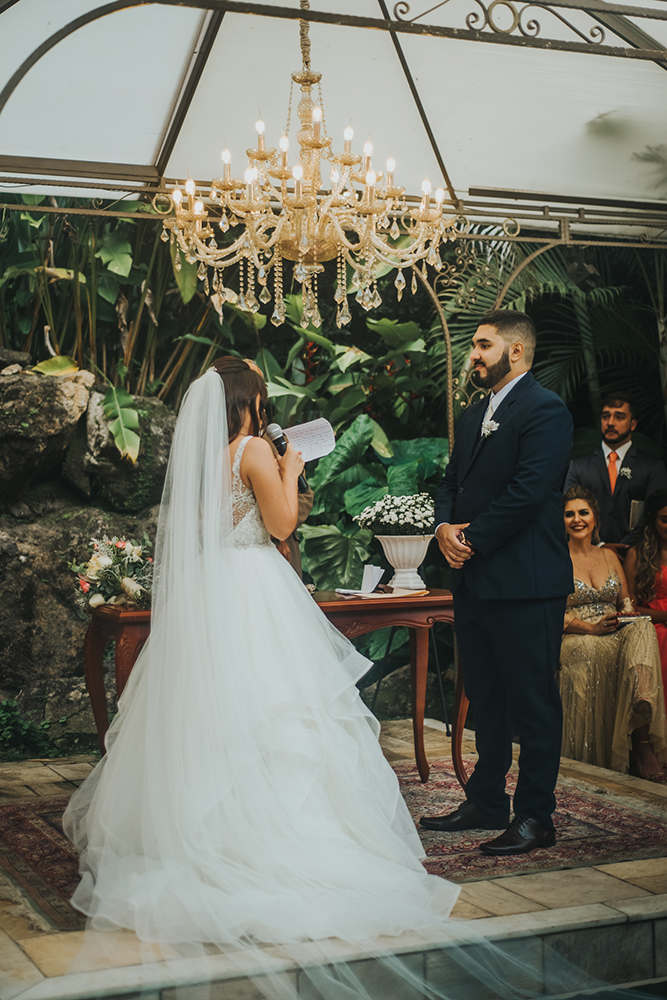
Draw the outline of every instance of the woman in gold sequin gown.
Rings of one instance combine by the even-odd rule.
[[[573,487],[564,496],[564,513],[575,577],[575,591],[568,599],[559,671],[559,681],[564,713],[562,752],[564,756],[622,772],[632,769],[642,777],[659,781],[667,778],[667,724],[662,686],[659,646],[652,623],[644,618],[620,627],[617,614],[634,613],[621,564],[613,551],[597,547],[596,529],[599,520],[595,497],[582,487]]]

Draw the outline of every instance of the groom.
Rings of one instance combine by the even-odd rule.
[[[498,310],[483,317],[475,334],[470,358],[478,385],[491,390],[487,397],[464,412],[458,426],[457,440],[435,500],[436,539],[451,568],[450,584],[454,597],[455,624],[466,692],[473,710],[478,760],[465,789],[467,799],[450,815],[421,818],[421,827],[446,832],[472,829],[505,831],[479,848],[488,855],[520,854],[556,843],[552,817],[561,743],[562,711],[555,675],[558,663],[566,598],[575,588],[562,515],[562,491],[572,440],[572,420],[562,399],[539,385],[530,372],[535,348],[535,330],[532,320],[523,312]],[[512,740],[517,733],[520,741],[519,774],[514,799],[514,820],[509,821],[510,800],[504,783],[512,761]]]

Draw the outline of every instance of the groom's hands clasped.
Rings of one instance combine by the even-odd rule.
[[[474,553],[470,545],[461,540],[464,531],[469,526],[469,522],[464,524],[452,524],[444,523],[439,525],[436,531],[436,537],[441,551],[451,568],[459,570]]]

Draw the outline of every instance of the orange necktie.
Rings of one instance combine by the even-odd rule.
[[[617,463],[618,456],[616,452],[612,451],[609,455],[609,463],[608,468],[611,491],[613,495],[615,487],[618,473],[616,462]]]

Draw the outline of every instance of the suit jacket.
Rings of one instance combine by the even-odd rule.
[[[612,495],[606,460],[601,445],[592,453],[571,461],[565,484],[565,491],[574,485],[582,485],[591,491],[598,501],[601,516],[600,535],[602,541],[612,543],[634,544],[642,533],[638,527],[632,532],[629,527],[631,504],[633,500],[643,501],[654,491],[667,489],[667,470],[663,462],[639,451],[633,443],[628,450],[619,468],[613,496]],[[621,469],[630,469],[630,477],[624,476]]]
[[[454,592],[463,579],[472,594],[483,599],[543,599],[568,595],[574,591],[572,567],[567,545],[562,509],[562,492],[572,441],[572,419],[561,398],[539,385],[529,371],[499,404],[492,419],[500,426],[484,439],[479,432],[489,402],[485,398],[464,412],[459,422],[455,446],[436,496],[435,509],[436,523],[471,523],[465,533],[476,553],[461,570],[451,570],[450,585]]]

